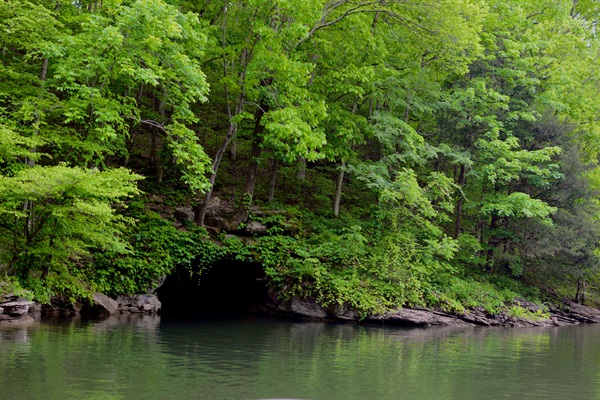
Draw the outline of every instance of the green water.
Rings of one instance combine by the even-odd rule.
[[[300,323],[255,319],[169,321],[158,317],[123,317],[100,321],[52,320],[25,327],[0,327],[0,399],[256,399],[271,398],[336,399],[600,399],[600,325],[555,328],[518,329],[478,328],[456,329],[437,328],[421,329],[312,323]]]

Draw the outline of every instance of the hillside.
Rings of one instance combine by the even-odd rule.
[[[81,301],[100,291],[109,295],[144,293],[162,278],[184,270],[197,277],[228,262],[259,264],[269,292],[281,299],[304,298],[325,306],[349,307],[363,317],[402,307],[430,307],[454,313],[479,308],[491,314],[529,312],[518,305],[518,298],[545,305],[561,298],[598,305],[600,200],[598,87],[600,42],[595,32],[599,6],[591,0],[560,2],[524,0],[364,1],[255,0],[222,3],[151,0],[87,2],[13,1],[0,3],[0,270],[1,292],[19,293],[44,303]]]

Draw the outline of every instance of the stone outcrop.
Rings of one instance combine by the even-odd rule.
[[[35,321],[32,317],[28,315],[29,308],[35,304],[35,303],[31,301],[14,296],[5,296],[1,302],[0,300],[0,323],[9,323],[13,324],[20,323],[29,323]]]
[[[152,315],[157,314],[161,308],[161,304],[156,295],[152,294],[138,294],[130,296],[120,295],[113,299],[101,293],[94,293],[93,300],[95,304],[82,310],[83,314],[102,315],[107,316],[123,314],[148,314]]]
[[[118,303],[113,299],[101,293],[94,293],[92,299],[96,305],[92,309],[92,313],[97,313],[107,315],[114,315],[118,311],[119,307]]]
[[[266,235],[268,231],[268,230],[267,226],[259,222],[254,221],[250,221],[246,226],[245,230],[250,234],[255,235]]]
[[[394,325],[413,326],[471,326],[475,324],[461,319],[449,314],[425,309],[411,309],[405,308],[380,315],[369,315],[363,318],[351,307],[337,304],[328,307],[324,307],[319,304],[313,298],[302,299],[295,297],[289,300],[279,300],[274,293],[268,293],[265,297],[263,307],[259,307],[258,311],[271,314],[317,320],[328,320],[354,322],[379,323]]]
[[[65,316],[83,314],[98,316],[108,316],[133,313],[151,315],[156,315],[161,308],[161,304],[156,295],[152,294],[139,294],[131,296],[118,296],[116,300],[109,297],[101,293],[95,293],[92,297],[93,304],[86,305],[79,303],[72,303],[55,299],[52,304],[46,305],[42,308],[40,304],[13,296],[0,297],[0,323],[7,322],[14,323],[31,322],[35,320],[31,316],[38,318],[40,313],[50,316]]]
[[[505,312],[495,315],[491,315],[481,308],[474,309],[465,314],[456,315],[456,317],[468,322],[478,325],[489,326],[502,326],[521,327],[544,326],[557,326],[572,325],[584,323],[600,323],[600,310],[571,302],[564,302],[557,306],[549,306],[547,312],[550,318],[544,319],[530,319],[522,317],[514,317]],[[533,313],[539,312],[540,308],[537,304],[522,300],[517,300],[517,304],[521,307]]]
[[[206,212],[204,223],[204,228],[213,235],[216,236],[223,232],[234,233],[239,236],[262,236],[268,234],[269,225],[262,222],[252,220],[252,217],[265,217],[279,215],[284,215],[284,211],[278,210],[266,210],[256,205],[250,206],[248,211],[251,216],[249,221],[245,224],[239,225],[239,221],[237,221],[238,205],[232,200],[226,201],[214,195],[209,202]],[[284,222],[280,222],[278,226],[284,228],[288,234],[294,231],[292,224],[288,224]]]
[[[471,322],[465,321],[450,314],[426,309],[412,309],[405,308],[392,312],[388,312],[381,316],[370,316],[366,318],[367,322],[378,322],[392,325],[415,326],[470,326],[475,325]]]
[[[349,321],[407,326],[498,326],[521,327],[573,325],[583,323],[600,323],[600,310],[569,302],[565,302],[558,306],[550,306],[546,312],[550,317],[546,319],[531,319],[513,316],[506,312],[493,315],[488,313],[482,308],[476,308],[463,314],[446,312],[424,308],[404,308],[381,315],[369,315],[362,319],[352,308],[337,305],[332,307],[324,307],[320,305],[313,299],[303,299],[295,298],[285,301],[276,299],[271,293],[259,311],[279,315],[318,320],[328,320]],[[518,299],[517,304],[524,309],[535,314],[540,308],[537,304]]]
[[[14,316],[27,314],[29,307],[33,305],[35,302],[24,300],[18,300],[14,301],[5,302],[1,304],[1,308],[3,309],[3,313]]]
[[[294,298],[286,305],[287,311],[291,313],[308,317],[322,319],[328,317],[329,313],[321,306],[311,299],[302,301],[298,298]]]
[[[194,219],[194,212],[192,208],[190,207],[185,206],[183,207],[177,207],[174,214],[175,218],[181,221],[193,221]]]
[[[549,307],[550,311],[557,321],[565,324],[586,323],[600,323],[600,310],[572,302],[567,302],[559,306]]]
[[[116,301],[118,304],[118,311],[122,314],[138,313],[147,314],[156,314],[161,308],[161,303],[155,294],[138,294],[131,296],[117,296]]]

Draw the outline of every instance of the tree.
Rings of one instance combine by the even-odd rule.
[[[79,271],[78,263],[86,263],[91,250],[108,250],[124,252],[128,246],[119,235],[125,224],[131,222],[117,214],[112,204],[126,199],[137,193],[135,181],[141,178],[125,170],[117,169],[108,171],[88,170],[60,165],[52,167],[37,166],[23,169],[14,175],[0,177],[0,213],[2,220],[0,227],[0,241],[2,274],[15,275],[29,287],[34,289],[37,298],[46,302],[53,296],[60,295],[76,298],[86,295],[93,287]],[[32,205],[23,211],[25,203]]]
[[[552,143],[546,143],[546,147],[532,148],[528,126],[541,115],[549,96],[543,83],[550,75],[547,66],[555,61],[548,52],[549,26],[539,22],[547,17],[542,13],[537,15],[536,10],[544,10],[544,5],[524,3],[514,4],[494,5],[486,22],[485,37],[485,56],[473,63],[468,74],[452,81],[453,87],[446,96],[446,104],[439,114],[444,124],[453,128],[442,140],[452,143],[453,149],[446,157],[454,166],[455,181],[460,185],[467,202],[460,196],[456,205],[454,234],[457,238],[462,231],[474,235],[486,249],[490,269],[510,253],[515,240],[514,233],[507,229],[512,220],[526,218],[550,222],[549,216],[557,210],[535,196],[561,177],[559,166],[552,160],[561,150]],[[513,260],[514,266],[509,266],[516,273],[522,269],[522,260]],[[466,215],[469,226],[464,225]],[[499,19],[496,13],[506,16]]]
[[[139,1],[126,4],[109,2],[84,9],[80,3],[57,6],[51,12],[43,3],[19,1],[0,4],[2,19],[0,42],[2,53],[0,94],[0,212],[2,216],[0,226],[0,274],[15,276],[43,302],[57,295],[73,298],[86,297],[94,287],[94,283],[85,271],[93,261],[93,251],[110,251],[121,255],[128,251],[127,239],[123,232],[134,221],[119,214],[117,205],[139,193],[136,183],[142,177],[122,168],[113,168],[110,157],[127,155],[126,141],[132,128],[140,124],[158,127],[167,139],[172,153],[182,168],[181,176],[192,189],[201,190],[206,186],[205,170],[208,160],[194,133],[187,127],[195,118],[189,107],[195,102],[204,101],[208,88],[199,62],[206,39],[198,19],[160,1]],[[144,105],[148,91],[161,100],[165,111],[158,120]]]
[[[199,65],[206,43],[203,27],[195,16],[179,12],[175,7],[158,0],[148,1],[137,1],[130,4],[105,4],[98,12],[88,14],[81,25],[81,31],[61,41],[53,59],[54,65],[49,83],[59,94],[61,105],[54,116],[68,126],[69,135],[61,134],[55,137],[56,146],[65,150],[78,165],[100,165],[108,155],[127,155],[126,141],[132,128],[137,124],[155,128],[163,135],[181,171],[181,178],[194,190],[203,191],[207,185],[205,176],[209,161],[194,133],[186,125],[196,120],[190,105],[207,100],[208,85]],[[71,158],[66,154],[59,154],[63,158]]]

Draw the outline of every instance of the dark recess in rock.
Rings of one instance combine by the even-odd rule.
[[[226,261],[215,264],[200,277],[190,275],[186,269],[180,269],[166,279],[164,283],[156,292],[162,304],[161,315],[165,316],[230,315],[253,313],[258,311],[266,293],[264,281],[264,274],[262,266],[257,263]]]

